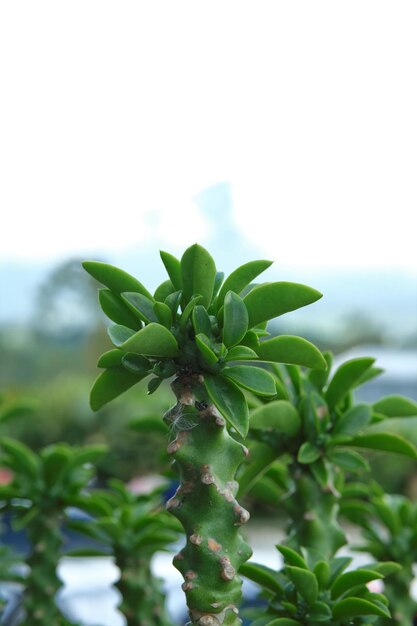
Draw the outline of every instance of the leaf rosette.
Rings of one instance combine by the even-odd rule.
[[[183,374],[202,374],[208,397],[231,425],[242,437],[247,434],[249,423],[247,391],[260,397],[277,398],[277,387],[273,377],[265,367],[265,363],[290,363],[323,370],[328,366],[320,351],[311,343],[299,337],[283,336],[267,339],[266,325],[269,320],[318,301],[322,294],[310,287],[301,284],[286,282],[270,282],[258,285],[251,284],[272,262],[264,260],[252,261],[239,267],[227,278],[217,270],[214,261],[208,252],[196,243],[186,250],[180,260],[166,252],[161,252],[161,258],[169,277],[151,294],[140,281],[114,266],[89,260],[82,265],[104,288],[100,290],[99,301],[104,312],[116,325],[109,327],[109,336],[115,348],[100,357],[98,365],[106,369],[96,380],[91,393],[91,406],[95,411],[137,383],[150,376],[147,392],[152,393],[164,379]]]

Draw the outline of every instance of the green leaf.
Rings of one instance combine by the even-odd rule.
[[[243,497],[265,473],[276,459],[276,453],[271,447],[261,443],[251,443],[250,452],[250,462],[241,466],[239,476],[239,497]]]
[[[67,464],[68,461],[71,456],[71,452],[67,446],[57,444],[59,445],[49,446],[45,449],[43,449],[41,454],[43,458],[43,472],[46,485],[50,487],[59,481],[59,475]]]
[[[157,287],[154,293],[154,300],[160,302],[165,302],[166,298],[175,292],[175,288],[170,280],[166,280]]]
[[[170,253],[162,251],[160,251],[160,256],[163,263],[172,283],[176,290],[181,290],[182,288],[181,265],[180,261]]]
[[[356,358],[345,362],[337,369],[327,389],[325,396],[329,406],[331,408],[335,407],[355,385],[358,379],[371,367],[375,360],[372,358]]]
[[[172,312],[168,305],[162,302],[154,302],[153,309],[158,322],[165,326],[166,328],[170,329],[173,323],[173,317]]]
[[[122,364],[122,358],[124,354],[122,350],[117,349],[113,349],[106,352],[102,355],[100,357],[96,366],[100,368],[105,368],[119,366]]]
[[[355,388],[361,386],[366,383],[375,378],[384,372],[384,369],[377,367],[371,367],[363,373],[356,381],[354,386]]]
[[[120,346],[126,352],[133,352],[147,356],[162,357],[173,357],[178,355],[178,344],[173,334],[168,329],[161,325],[156,323],[150,323],[136,333]]]
[[[234,365],[236,366],[224,367],[222,370],[222,375],[226,376],[242,387],[258,395],[269,396],[276,396],[276,391],[275,382],[270,373],[265,370],[255,366],[243,365]]]
[[[417,450],[414,445],[399,435],[392,433],[375,432],[356,436],[351,440],[350,445],[358,447],[362,447],[377,450],[381,450],[401,454],[417,460]]]
[[[363,566],[363,569],[371,570],[380,574],[384,577],[400,572],[402,570],[402,566],[396,562],[390,561],[385,561],[383,562],[371,563],[367,565]]]
[[[372,416],[372,411],[370,406],[366,404],[359,404],[354,406],[344,413],[338,420],[333,430],[333,435],[339,434],[354,435],[365,428],[370,423]]]
[[[361,455],[354,451],[345,449],[335,449],[329,451],[326,456],[330,462],[347,471],[356,473],[367,472],[370,468],[368,463]]]
[[[192,312],[192,321],[195,333],[197,335],[201,333],[209,337],[212,333],[212,328],[210,318],[205,308],[201,305],[197,304],[194,308]]]
[[[220,289],[222,285],[224,278],[224,272],[221,272],[217,271],[214,283],[213,295],[213,299],[217,296]]]
[[[271,430],[283,433],[292,437],[298,433],[301,426],[301,420],[298,412],[295,408],[292,403],[284,400],[275,400],[259,407],[251,413],[250,422],[250,428],[258,430]]]
[[[352,561],[352,557],[335,557],[331,559],[330,564],[331,573],[330,582],[333,583],[336,578],[349,566]]]
[[[290,578],[294,584],[299,594],[310,604],[315,603],[317,599],[319,590],[317,579],[313,572],[306,569],[294,566],[290,566],[286,565],[286,570]]]
[[[258,356],[255,351],[245,346],[239,345],[241,346],[236,346],[230,349],[227,354],[224,360],[225,362],[247,360],[258,360]]]
[[[244,288],[248,286],[254,279],[268,268],[272,263],[271,261],[263,260],[256,260],[247,263],[239,267],[231,273],[224,283],[219,293],[217,301],[217,309],[219,309],[223,304],[226,295],[228,291],[232,291],[237,294],[240,294]]]
[[[344,599],[333,606],[333,618],[341,618],[354,617],[368,615],[375,615],[383,617],[390,617],[390,613],[388,609],[377,606],[367,600],[352,597]]]
[[[9,456],[12,463],[9,464],[9,459],[2,456],[2,463],[16,472],[25,474],[32,479],[36,480],[38,476],[40,468],[40,464],[38,456],[26,445],[14,439],[6,437],[2,437],[0,440],[0,444],[4,452]]]
[[[322,561],[317,562],[314,567],[314,573],[318,581],[320,590],[323,590],[327,588],[328,583],[330,576],[330,567],[327,561]]]
[[[122,366],[105,370],[96,380],[90,394],[90,403],[92,410],[96,411],[134,385],[145,377],[129,372]]]
[[[196,345],[200,353],[208,365],[213,365],[217,364],[218,358],[216,354],[213,351],[211,347],[211,343],[208,337],[202,333],[201,333],[197,335],[196,334],[195,339]]]
[[[417,416],[417,403],[406,397],[398,395],[390,395],[381,399],[373,405],[373,408],[376,412],[392,418],[409,417]]]
[[[153,394],[159,387],[163,381],[164,380],[158,377],[154,377],[149,381],[148,386],[147,392],[149,396],[150,395]]]
[[[123,300],[135,314],[136,314],[146,323],[154,322],[158,322],[158,319],[155,313],[154,308],[154,300],[148,298],[144,295],[132,292],[123,292],[121,296]]]
[[[237,386],[231,381],[218,375],[205,374],[204,379],[206,389],[210,398],[219,411],[232,427],[243,437],[247,435],[249,423],[249,415],[246,400],[243,394]]]
[[[248,329],[248,313],[245,305],[242,299],[236,294],[230,291],[226,295],[224,300],[223,319],[223,343],[228,347],[233,347],[241,341],[245,335]]]
[[[190,316],[195,306],[203,300],[203,295],[197,294],[192,297],[184,308],[183,312],[181,315],[179,327],[182,332],[185,332],[187,323]]]
[[[173,319],[176,319],[182,296],[182,291],[176,291],[167,296],[165,300],[165,304],[171,309],[173,315]]]
[[[76,467],[79,467],[88,464],[94,464],[105,455],[108,451],[108,446],[104,444],[95,444],[77,448],[72,450],[72,454],[69,460],[68,464],[68,468],[72,470]]]
[[[401,528],[402,524],[397,511],[392,508],[392,503],[389,502],[385,502],[381,499],[375,499],[373,503],[379,519],[387,528],[391,532],[393,536],[398,536],[401,532]]]
[[[275,507],[280,503],[285,492],[275,483],[273,479],[268,476],[264,476],[255,482],[251,489],[251,496],[255,498],[255,502],[259,500]]]
[[[286,282],[275,282],[261,285],[253,289],[244,297],[244,301],[248,310],[249,316],[249,327],[252,328],[262,322],[273,319],[288,312],[298,309],[314,302],[321,298],[322,294],[314,289],[301,284]]]
[[[277,573],[269,567],[251,562],[246,562],[239,568],[239,573],[249,579],[261,586],[274,592],[282,592],[283,590],[281,585],[277,579]]]
[[[257,351],[257,350],[259,346],[259,342],[257,334],[253,331],[248,331],[244,337],[241,342],[241,344],[255,351]]]
[[[102,309],[109,319],[116,323],[136,330],[140,329],[142,324],[138,318],[133,314],[122,300],[119,295],[115,294],[110,289],[99,289],[99,301]]]
[[[332,612],[329,606],[323,602],[319,601],[314,603],[309,611],[309,619],[313,622],[330,622],[332,617]]]
[[[116,347],[120,347],[123,343],[133,336],[135,335],[135,331],[125,326],[119,325],[114,325],[107,329],[108,334],[112,342]]]
[[[195,244],[186,250],[181,259],[181,269],[184,304],[188,303],[195,294],[200,294],[202,298],[201,304],[207,308],[210,304],[212,298],[216,273],[216,269],[214,261],[208,252],[198,244]]]
[[[265,361],[293,364],[311,368],[324,370],[327,366],[326,361],[320,351],[310,342],[300,337],[286,335],[282,335],[260,343],[257,352],[260,358]]]
[[[131,372],[142,376],[146,376],[150,371],[152,366],[148,359],[147,359],[141,355],[132,353],[123,353],[122,364],[127,370]]]
[[[379,573],[371,570],[360,569],[347,572],[338,577],[331,586],[332,599],[336,599],[351,589],[359,585],[363,585],[377,579],[381,579],[384,577]]]
[[[276,547],[283,556],[286,564],[307,570],[308,570],[307,564],[304,558],[297,552],[293,549],[287,546],[280,545],[276,545]]]
[[[318,460],[310,464],[309,469],[313,476],[320,486],[327,489],[329,486],[329,477],[330,479],[328,467],[323,458],[319,458]]]
[[[308,377],[309,381],[315,386],[317,390],[321,392],[328,379],[332,366],[333,356],[331,352],[326,351],[322,353],[322,354],[327,364],[327,369],[314,369],[308,373]]]
[[[124,292],[135,292],[140,293],[151,299],[152,299],[152,295],[147,290],[139,281],[126,272],[114,266],[101,262],[87,261],[82,263],[82,265],[86,271],[98,281],[107,287],[112,291],[117,294]]]
[[[304,464],[309,464],[313,463],[319,459],[321,455],[320,450],[316,446],[309,442],[304,442],[299,449],[297,457],[298,462]]]

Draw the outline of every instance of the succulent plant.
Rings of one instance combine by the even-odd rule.
[[[285,282],[271,282],[253,286],[252,281],[271,265],[269,261],[253,261],[239,267],[224,281],[208,251],[196,244],[187,249],[180,260],[165,252],[160,253],[169,278],[158,287],[153,295],[137,280],[123,271],[110,265],[88,261],[84,268],[106,288],[100,290],[99,299],[104,312],[116,325],[109,328],[109,335],[115,347],[100,358],[98,365],[105,369],[94,384],[91,394],[91,407],[96,410],[149,375],[148,390],[152,394],[164,379],[170,379],[178,403],[163,416],[170,429],[169,451],[180,479],[180,487],[168,503],[168,508],[182,523],[186,536],[186,545],[173,561],[182,574],[191,622],[202,626],[239,624],[238,607],[241,597],[241,581],[237,573],[240,566],[252,553],[240,534],[240,527],[250,516],[237,502],[236,471],[247,453],[243,440],[249,428],[249,413],[245,394],[247,390],[259,396],[276,397],[277,390],[274,378],[261,364],[265,362],[297,363],[308,367],[325,368],[326,363],[318,349],[301,337],[283,336],[267,339],[266,322],[271,319],[314,302],[321,297],[320,293],[307,286]]]
[[[353,560],[349,557],[337,556],[324,560],[313,550],[305,550],[304,554],[286,546],[276,546],[284,558],[284,568],[277,572],[268,567],[247,563],[242,566],[242,574],[260,585],[269,601],[267,612],[253,622],[251,626],[317,626],[327,624],[333,626],[355,626],[372,624],[379,618],[391,618],[387,600],[383,594],[370,591],[367,585],[373,581],[382,579],[387,575],[397,573],[401,567],[395,563],[375,563],[359,568],[347,570]]]
[[[397,575],[389,578],[385,583],[385,594],[389,600],[393,618],[389,623],[401,626],[409,626],[417,616],[417,602],[411,595],[411,584],[414,577],[413,566],[417,561],[417,502],[410,501],[405,496],[385,494],[382,488],[373,481],[370,485],[353,482],[346,485],[342,493],[341,513],[346,517],[361,527],[364,541],[356,549],[364,552],[381,561],[395,561],[403,566]]]
[[[265,400],[252,410],[250,422],[250,436],[257,442],[250,447],[255,462],[247,465],[240,475],[241,494],[247,493],[260,479],[264,492],[269,488],[269,493],[274,497],[272,486],[279,487],[276,503],[285,508],[290,519],[288,545],[297,548],[314,548],[326,558],[331,558],[346,541],[345,534],[338,521],[340,497],[346,474],[361,475],[369,469],[368,461],[360,452],[361,448],[398,453],[416,459],[417,450],[408,440],[389,431],[388,423],[391,418],[417,415],[417,404],[407,398],[387,396],[374,404],[354,403],[353,390],[380,373],[372,358],[351,359],[343,363],[330,375],[331,355],[326,352],[325,357],[329,365],[328,371],[313,370],[307,373],[295,366],[274,367],[281,398],[270,401]],[[372,427],[378,423],[378,431]]]
[[[0,441],[2,464],[13,472],[14,476],[10,483],[0,487],[0,498],[12,512],[14,529],[25,528],[30,544],[30,552],[26,562],[29,567],[29,573],[25,579],[24,604],[27,624],[43,626],[70,624],[61,614],[55,602],[55,596],[62,584],[56,573],[57,564],[62,554],[63,541],[62,530],[67,507],[78,505],[82,499],[82,491],[92,478],[93,472],[91,462],[102,456],[106,449],[102,446],[93,446],[82,448],[73,448],[64,444],[56,444],[46,447],[38,455],[23,444],[12,439],[3,437]]]
[[[161,488],[148,494],[135,495],[119,480],[111,480],[107,489],[91,491],[83,507],[95,516],[91,519],[70,522],[69,527],[95,540],[112,554],[116,565],[120,571],[120,577],[116,584],[121,596],[121,602],[118,608],[125,617],[127,626],[171,626],[172,622],[166,614],[164,596],[161,581],[152,574],[151,560],[156,551],[166,550],[178,539],[181,528],[178,522],[167,513],[161,509],[162,503]],[[83,550],[82,554],[88,554],[88,550]]]

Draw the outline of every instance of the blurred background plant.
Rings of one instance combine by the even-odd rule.
[[[162,428],[134,430],[126,437],[126,429],[134,418],[162,415],[169,406],[169,391],[147,397],[143,388],[134,388],[111,405],[94,414],[87,403],[92,380],[97,376],[96,356],[109,347],[105,320],[97,305],[97,283],[81,268],[81,258],[72,258],[40,270],[32,298],[26,299],[27,310],[13,322],[14,304],[3,306],[0,316],[0,379],[10,398],[29,395],[41,408],[29,422],[22,416],[3,423],[3,433],[17,438],[36,450],[60,440],[70,443],[111,443],[111,460],[112,476],[126,480],[135,475],[151,474],[169,467],[163,452],[166,438]],[[322,283],[325,296],[308,318],[303,311],[296,312],[295,322],[284,317],[272,324],[272,330],[281,333],[301,334],[323,349],[332,349],[336,355],[336,365],[345,357],[353,357],[366,353],[377,357],[377,365],[386,369],[382,376],[368,384],[357,396],[359,400],[372,401],[387,393],[402,393],[417,400],[417,352],[412,351],[413,342],[409,324],[405,324],[403,333],[393,334],[383,317],[379,316],[380,300],[375,300],[374,294],[361,301],[361,308],[355,309],[356,303],[347,307],[342,287],[336,287],[328,277],[317,275],[318,284]],[[218,184],[201,194],[198,201],[208,216],[223,213],[223,222],[229,220],[229,236],[234,232],[233,247],[240,258],[246,258],[243,252],[244,240],[238,237],[231,211],[231,194],[229,184]],[[407,491],[411,494],[416,489],[415,464],[403,458],[392,467],[380,462],[378,455],[371,455],[370,461],[382,484],[391,491]],[[158,278],[159,259],[154,257],[152,267],[149,262],[150,254],[146,250],[136,255],[134,265],[148,267],[151,282]],[[417,444],[417,420],[407,420],[406,426],[399,419],[391,427],[400,434],[405,427],[408,435]],[[409,319],[414,301],[411,297],[403,315]],[[219,256],[229,266],[223,250]],[[104,479],[106,467],[98,469]],[[332,292],[339,300],[331,301]],[[358,284],[359,292],[363,291],[363,285]]]

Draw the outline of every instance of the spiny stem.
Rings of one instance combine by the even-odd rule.
[[[239,626],[238,608],[241,598],[241,580],[237,574],[238,569],[251,555],[251,550],[240,534],[240,526],[248,521],[250,515],[235,499],[238,487],[235,477],[236,472],[248,450],[228,433],[224,419],[210,402],[201,376],[196,374],[178,376],[172,385],[178,403],[163,418],[171,426],[172,438],[167,450],[174,458],[173,464],[180,476],[180,485],[176,493],[167,504],[167,509],[179,519],[186,533],[186,546],[174,558],[174,564],[184,577],[183,589],[186,595],[191,623],[200,626]]]

